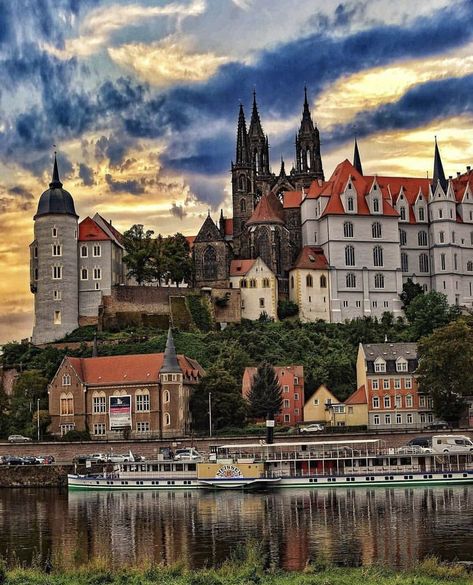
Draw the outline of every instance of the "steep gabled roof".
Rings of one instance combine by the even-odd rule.
[[[257,259],[248,259],[242,260],[238,259],[236,260],[232,260],[230,264],[230,276],[243,276],[247,274],[251,269],[254,265]]]
[[[303,193],[301,189],[297,191],[287,191],[283,193],[283,206],[286,210],[286,208],[296,208],[300,207],[303,197]]]
[[[252,215],[246,225],[252,224],[267,223],[275,223],[284,224],[283,207],[277,197],[272,191],[262,196]]]
[[[367,399],[366,394],[365,387],[366,386],[362,385],[343,402],[347,405],[363,404],[367,404]]]
[[[328,262],[325,256],[322,248],[313,246],[304,246],[301,250],[296,260],[292,269],[301,269],[324,270],[328,269]]]
[[[206,242],[221,241],[225,239],[216,225],[209,214],[205,220],[198,233],[194,240],[194,244],[201,242]]]
[[[119,245],[122,245],[124,240],[123,234],[116,229],[112,224],[110,220],[109,222],[98,213],[96,213],[92,219],[97,223],[110,235],[114,238]]]
[[[224,234],[227,236],[232,236],[233,234],[233,219],[231,218],[225,218],[224,221]]]
[[[113,239],[90,217],[87,217],[79,223],[79,241],[109,241]]]

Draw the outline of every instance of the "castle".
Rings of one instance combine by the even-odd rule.
[[[363,316],[381,317],[385,311],[402,316],[400,297],[403,283],[409,278],[421,284],[425,291],[435,290],[446,294],[450,304],[473,307],[473,173],[470,167],[455,177],[445,177],[438,145],[435,141],[432,179],[365,175],[356,141],[352,164],[346,159],[338,165],[327,181],[324,176],[318,130],[312,119],[306,92],[300,127],[295,137],[295,165],[287,175],[283,159],[278,176],[271,171],[268,136],[264,133],[254,93],[251,120],[247,128],[243,105],[239,110],[235,160],[231,165],[233,218],[221,216],[217,225],[209,215],[196,236],[190,238],[195,268],[195,287],[199,289],[239,289],[241,296],[241,317],[255,319],[262,313],[276,319],[278,299],[290,299],[298,305],[301,321],[314,321],[320,319],[336,322]],[[99,214],[79,222],[72,197],[61,185],[56,159],[50,188],[41,195],[34,221],[34,240],[31,246],[31,289],[35,296],[34,343],[45,343],[62,337],[80,324],[96,322],[103,297],[126,280],[121,234]]]

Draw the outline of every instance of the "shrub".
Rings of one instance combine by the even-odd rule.
[[[83,431],[73,430],[69,430],[66,434],[62,436],[61,440],[67,442],[73,442],[90,441],[91,439],[89,431],[85,430]]]
[[[278,317],[282,320],[289,317],[293,317],[298,315],[299,309],[297,304],[289,300],[281,300],[278,304]]]

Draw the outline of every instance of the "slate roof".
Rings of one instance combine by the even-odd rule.
[[[417,359],[417,343],[390,343],[368,344],[362,344],[367,361],[375,361],[377,357],[382,357],[385,361],[390,360],[397,360],[400,356],[407,360],[412,359]]]

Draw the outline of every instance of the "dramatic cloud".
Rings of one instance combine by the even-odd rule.
[[[90,186],[94,184],[93,169],[85,164],[80,162],[79,167],[79,176],[82,180],[84,185],[86,186]]]
[[[173,202],[171,207],[169,211],[170,211],[171,215],[178,218],[182,220],[187,214],[187,213],[184,208],[183,205],[177,205]]]
[[[143,185],[140,181],[135,180],[115,181],[111,174],[106,174],[105,177],[106,182],[111,192],[123,192],[135,195],[139,195],[144,193],[145,189]]]

